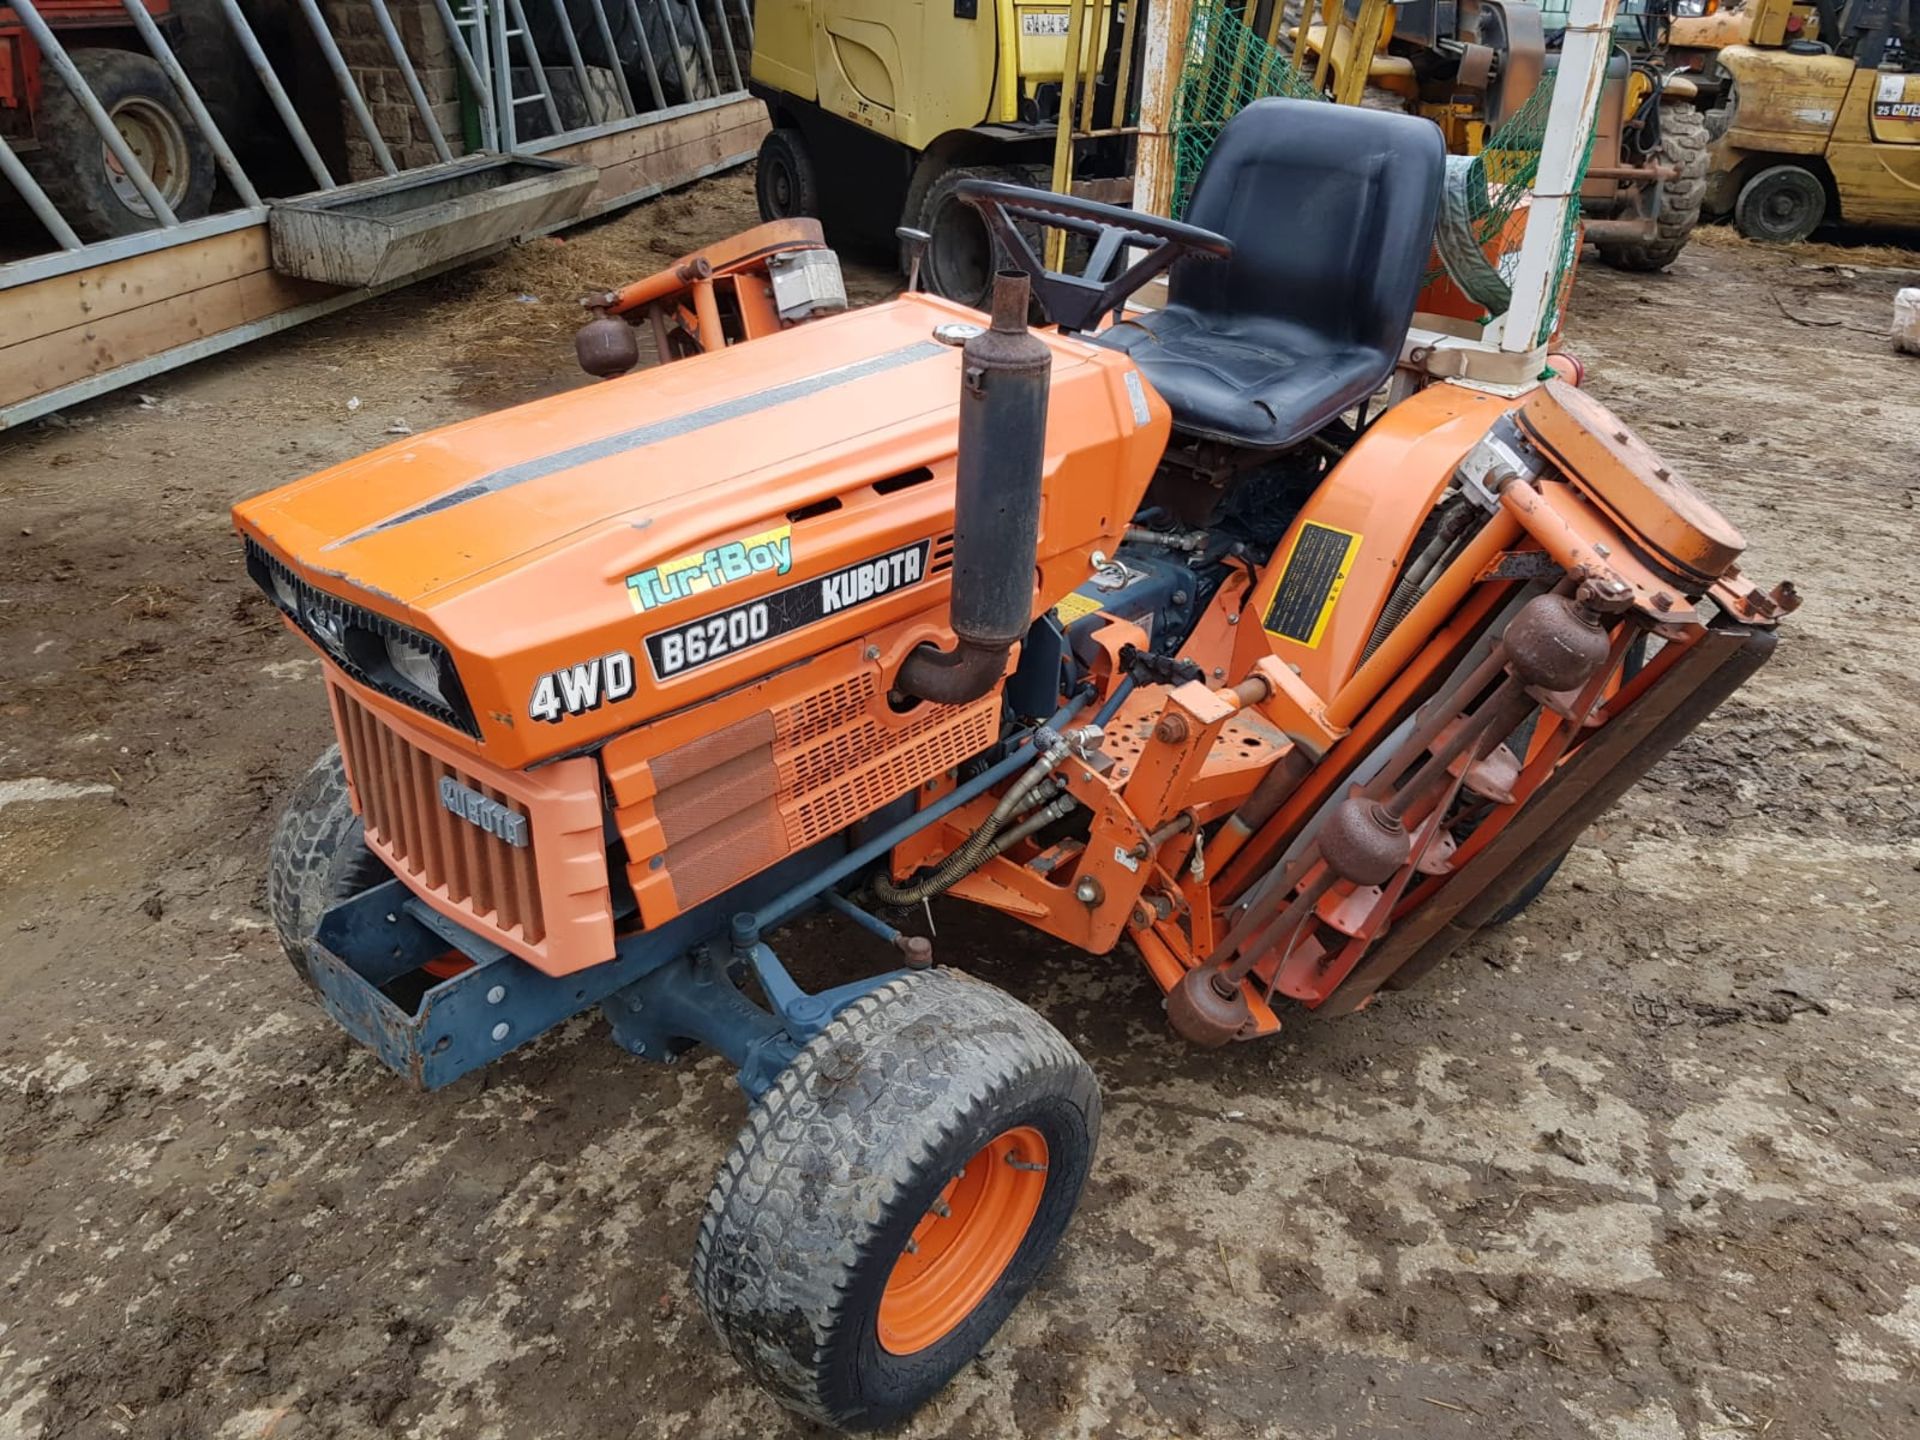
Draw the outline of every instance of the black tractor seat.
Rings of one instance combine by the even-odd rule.
[[[1171,408],[1176,429],[1198,436],[1266,450],[1295,445],[1374,393],[1393,371],[1421,289],[1434,234],[1445,163],[1441,131],[1423,118],[1314,101],[1266,98],[1245,108],[1224,127],[1205,164],[1185,220],[1233,241],[1233,256],[1225,262],[1184,257],[1172,267],[1165,309],[1122,321],[1093,339],[1128,353]]]

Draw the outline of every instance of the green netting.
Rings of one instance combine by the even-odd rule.
[[[1439,237],[1439,260],[1427,279],[1449,273],[1464,292],[1496,314],[1507,308],[1511,273],[1517,261],[1520,229],[1514,217],[1535,183],[1553,87],[1550,73],[1524,106],[1485,140],[1478,156],[1451,158]],[[1186,63],[1176,96],[1173,129],[1175,173],[1172,213],[1185,215],[1193,186],[1223,125],[1248,104],[1270,96],[1323,100],[1308,72],[1293,70],[1284,31],[1271,45],[1245,23],[1234,0],[1211,0],[1196,7]],[[1564,277],[1578,245],[1578,209],[1571,207],[1555,273]],[[1556,306],[1536,343],[1544,343],[1559,319]],[[1398,96],[1369,93],[1368,103],[1398,104]]]
[[[1172,215],[1184,216],[1194,184],[1218,134],[1227,121],[1254,100],[1275,96],[1309,99],[1324,98],[1312,85],[1311,75],[1293,72],[1283,40],[1271,45],[1246,24],[1227,0],[1195,7],[1187,59],[1175,101],[1173,132],[1175,173]]]

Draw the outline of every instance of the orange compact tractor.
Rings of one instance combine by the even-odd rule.
[[[274,838],[269,897],[288,955],[334,1019],[417,1086],[442,1086],[592,1006],[632,1054],[665,1062],[702,1043],[734,1062],[751,1111],[699,1224],[692,1287],[727,1347],[785,1405],[845,1428],[892,1423],[936,1392],[1000,1325],[1059,1245],[1087,1177],[1101,1118],[1093,1071],[1061,1034],[1014,998],[933,959],[922,902],[942,893],[993,908],[1093,956],[1137,953],[1184,1041],[1214,1047],[1356,1008],[1417,978],[1532,891],[1587,824],[1767,658],[1786,593],[1760,594],[1736,569],[1742,538],[1604,407],[1542,372],[1540,349],[1480,350],[1417,318],[1446,159],[1435,127],[1406,115],[1269,99],[1225,127],[1183,223],[976,179],[963,189],[1020,267],[998,276],[990,316],[924,293],[690,348],[684,359],[400,443],[238,506],[249,569],[321,658],[337,739],[299,787]],[[757,270],[692,265],[685,286],[733,277],[720,300],[643,284],[624,304],[634,323],[658,306],[705,331],[779,297]],[[810,994],[778,958],[782,924],[823,906],[853,926],[840,983]],[[1079,235],[1083,274],[1045,271],[1030,240],[1041,225]],[[1170,269],[1167,304],[1150,314],[1125,308],[1142,283]],[[1567,222],[1572,186],[1537,197],[1531,224]],[[1554,290],[1524,250],[1516,292]]]

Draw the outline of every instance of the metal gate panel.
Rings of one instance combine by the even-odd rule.
[[[550,231],[746,160],[766,128],[763,108],[742,89],[752,26],[746,0],[0,0],[0,65],[16,59],[27,83],[0,87],[1,182],[23,198],[25,211],[1,222],[0,281],[0,429],[203,357],[464,262],[513,239]],[[270,249],[270,217],[281,207],[301,215],[374,215],[405,242],[380,264],[332,271]],[[421,242],[434,217],[404,213],[414,197],[458,197],[440,243]],[[549,187],[555,194],[529,201],[529,176],[570,166],[593,168]],[[502,176],[498,203],[471,184],[480,171]],[[319,274],[371,284],[314,284]]]

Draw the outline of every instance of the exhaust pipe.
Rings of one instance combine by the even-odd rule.
[[[956,502],[949,622],[957,641],[950,652],[922,644],[902,664],[894,686],[904,694],[943,704],[965,704],[987,693],[1004,672],[1008,652],[1028,631],[1032,618],[1051,354],[1046,344],[1028,330],[1029,278],[1024,272],[1003,269],[995,278],[991,328],[969,339],[964,346],[957,449]]]

